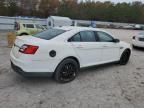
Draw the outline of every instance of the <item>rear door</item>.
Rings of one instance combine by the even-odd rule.
[[[26,24],[25,23],[26,29],[30,35],[35,34],[37,33],[37,29],[35,28],[34,24]]]
[[[80,59],[81,65],[82,65],[81,67],[89,66],[99,64],[101,61],[101,56],[102,52],[101,51],[101,47],[97,42],[97,38],[94,32],[92,31],[82,31],[80,32],[75,35],[69,40],[74,48],[76,52]]]
[[[97,33],[99,40],[99,45],[101,46],[102,50],[102,62],[105,63],[119,60],[119,54],[120,48],[119,43],[117,43],[113,42],[114,38],[110,35],[106,33],[101,31],[97,31]]]

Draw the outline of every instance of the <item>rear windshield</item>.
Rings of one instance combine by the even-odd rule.
[[[47,40],[49,40],[67,31],[59,29],[58,29],[50,29],[39,33],[35,35],[32,35],[35,37]]]

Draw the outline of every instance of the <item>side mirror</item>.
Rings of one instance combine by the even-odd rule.
[[[118,39],[114,39],[113,42],[115,43],[119,43],[121,41]]]

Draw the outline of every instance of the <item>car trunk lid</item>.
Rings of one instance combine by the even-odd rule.
[[[38,42],[41,40],[38,38],[36,38],[32,36],[18,36],[16,39],[13,47],[12,50],[13,55],[17,58],[19,58],[22,54],[23,53],[19,52],[20,48],[25,44],[32,45],[38,45]]]

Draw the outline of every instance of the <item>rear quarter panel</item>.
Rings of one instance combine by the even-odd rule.
[[[43,63],[46,62],[50,62],[51,66],[50,66],[53,71],[54,71],[60,62],[64,59],[71,56],[76,57],[78,59],[79,59],[70,43],[64,42],[48,42],[47,44],[41,43],[39,47],[39,49],[36,53],[34,57],[31,58],[34,60],[44,61],[43,62]],[[56,55],[55,57],[51,57],[49,54],[52,50],[56,51]]]

